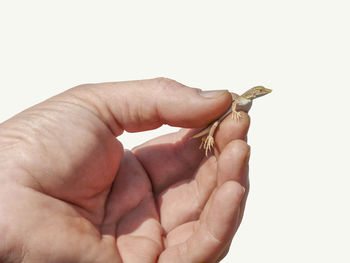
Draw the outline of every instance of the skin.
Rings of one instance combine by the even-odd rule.
[[[191,139],[195,128],[202,127],[221,116],[231,106],[231,93],[224,91],[201,95],[199,90],[187,87],[172,80],[161,78],[149,80],[81,85],[51,98],[17,115],[0,125],[0,262],[149,262],[217,262],[226,255],[233,237],[241,221],[249,188],[248,173],[249,146],[245,142],[250,119],[244,112],[239,123],[233,121],[229,118],[221,123],[215,135],[216,145],[215,153],[207,157],[198,148],[201,139]],[[136,132],[157,128],[163,124],[184,127],[178,132],[162,136],[139,146],[131,151],[124,151],[121,143],[116,139],[123,131]]]

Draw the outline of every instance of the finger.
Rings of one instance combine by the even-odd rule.
[[[230,141],[237,139],[246,140],[247,135],[250,124],[250,118],[248,114],[244,112],[240,112],[242,117],[238,120],[240,121],[232,120],[231,115],[228,115],[220,124],[215,134],[215,139],[216,145],[215,150],[217,158],[219,156],[218,155],[225,147]]]
[[[235,181],[242,185],[245,189],[245,193],[241,203],[239,218],[239,224],[243,217],[248,194],[249,192],[249,168],[250,148],[248,144],[244,141],[240,140],[234,140],[225,147],[220,155],[218,162],[218,179],[217,181],[218,185],[221,185],[228,181]]]
[[[240,223],[242,219],[245,205],[247,197],[249,190],[249,181],[248,174],[249,170],[248,165],[250,153],[250,148],[245,141],[239,140],[235,140],[228,144],[224,149],[219,158],[217,165],[217,184],[219,187],[227,182],[235,182],[242,186],[245,190],[245,192],[240,205],[240,210],[238,223]],[[200,217],[206,217],[209,210],[208,209],[204,209]]]
[[[77,100],[77,103],[83,103],[85,107],[94,112],[100,119],[104,121],[116,136],[120,135],[123,130],[134,132],[157,128],[163,124],[168,124],[174,126],[189,127],[194,128],[203,126],[217,118],[229,108],[232,98],[229,92],[223,91],[202,92],[198,89],[190,88],[170,79],[159,78],[148,80],[94,84],[80,86],[70,90],[65,94],[66,96],[73,95],[70,99]]]
[[[168,248],[162,253],[159,259],[159,262],[171,262],[172,257],[178,258],[176,262],[216,262],[225,249],[227,244],[236,231],[236,226],[238,225],[238,221],[240,205],[241,200],[244,194],[244,188],[236,182],[232,181],[228,181],[219,187],[217,191],[214,192],[206,208],[207,211],[204,216],[200,218],[199,226],[195,230],[192,237],[185,242],[179,244]]]

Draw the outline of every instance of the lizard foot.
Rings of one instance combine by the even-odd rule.
[[[208,135],[205,140],[204,145],[205,152],[206,156],[208,156],[208,152],[212,151],[211,150],[214,146],[214,140],[213,136]]]
[[[201,149],[203,145],[204,147],[207,136],[203,136],[201,139],[201,143],[199,147],[199,149]]]
[[[238,122],[241,117],[242,119],[242,117],[241,113],[236,111],[232,111],[232,119],[233,119]]]

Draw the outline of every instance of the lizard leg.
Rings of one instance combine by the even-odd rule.
[[[242,116],[241,117],[241,113],[236,110],[237,104],[235,100],[232,104],[232,119],[237,120],[235,121],[239,121],[239,120]]]
[[[205,146],[204,145],[205,151],[205,155],[208,156],[208,152],[210,152],[212,148],[213,146],[214,148],[214,138],[212,136],[208,136],[206,139]]]
[[[201,145],[200,143],[199,149],[203,148],[201,147],[204,146],[207,136],[202,136],[201,141]]]
[[[215,131],[218,126],[220,122],[221,121],[215,121],[211,127],[209,133],[206,138],[203,146],[204,146],[206,157],[208,154],[214,146],[214,135]]]

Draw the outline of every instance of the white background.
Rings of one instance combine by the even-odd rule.
[[[0,1],[0,122],[26,108],[73,86],[84,83],[149,78],[161,76],[170,77],[187,85],[203,89],[229,89],[239,94],[254,85],[263,85],[274,90],[271,94],[256,101],[251,111],[252,122],[248,139],[252,147],[251,168],[251,191],[244,220],[232,244],[230,252],[223,262],[350,262],[349,246],[350,242],[350,196],[349,89],[350,43],[349,39],[350,11],[349,1],[299,1],[115,1]],[[126,147],[130,148],[156,135],[165,133],[176,128],[164,127],[158,130],[141,134],[125,134],[121,138]]]

